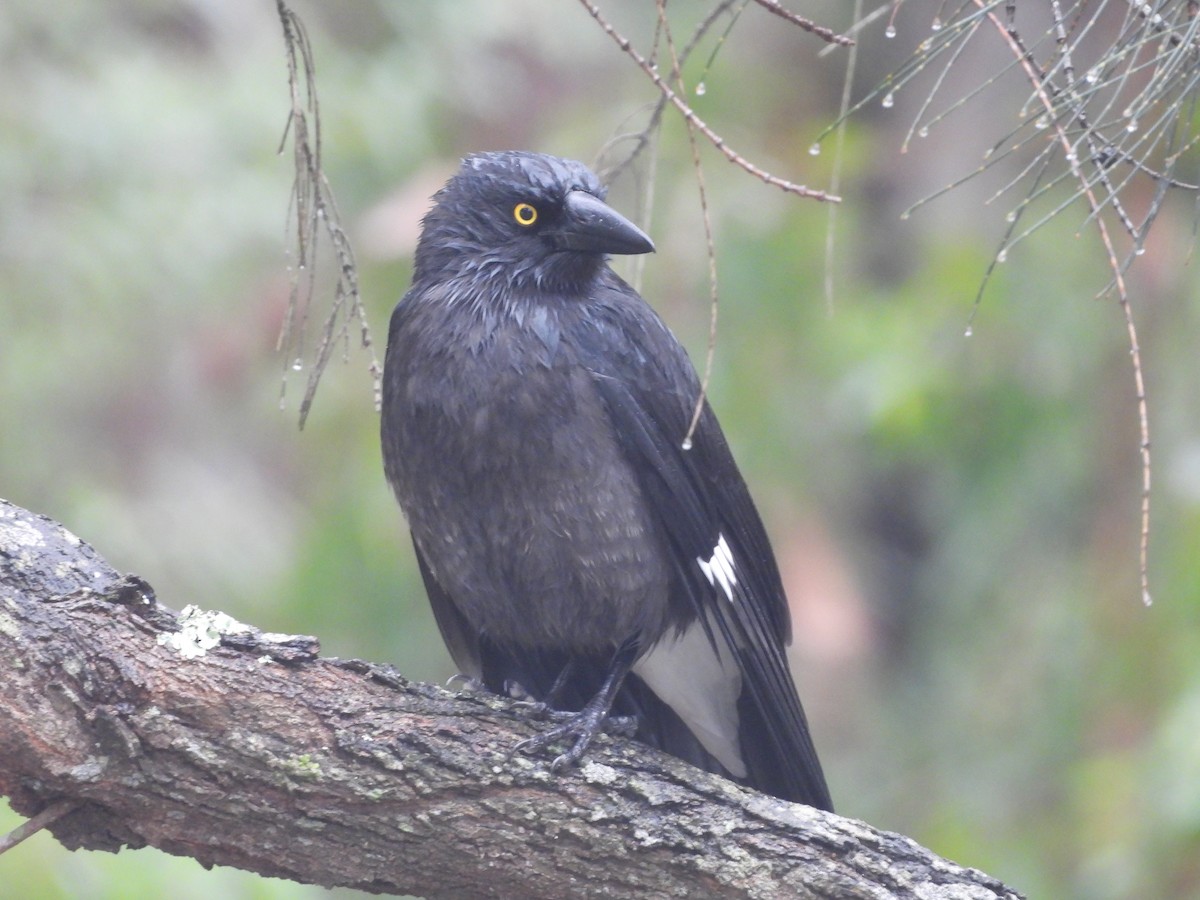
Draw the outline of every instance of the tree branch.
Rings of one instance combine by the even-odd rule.
[[[150,845],[197,860],[315,884],[451,898],[602,896],[1017,898],[1019,894],[978,871],[946,862],[912,841],[856,821],[765,797],[629,741],[600,739],[580,769],[552,776],[544,760],[507,756],[514,743],[537,727],[524,705],[487,694],[464,695],[407,681],[385,666],[318,657],[315,638],[260,633],[221,614],[176,613],[158,604],[146,582],[117,574],[87,545],[50,520],[0,500],[0,657],[6,661],[6,698],[0,706],[0,790],[24,816],[51,809],[46,825],[65,847],[113,850]]]

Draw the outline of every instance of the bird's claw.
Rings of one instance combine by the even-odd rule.
[[[525,755],[533,755],[564,739],[573,737],[574,739],[569,749],[555,758],[550,767],[552,772],[557,772],[564,768],[577,762],[590,744],[598,729],[579,713],[569,714],[567,720],[539,734],[518,742],[513,748],[513,752]],[[552,710],[556,717],[562,714]]]
[[[598,722],[594,731],[579,736],[569,750],[555,758],[550,766],[551,772],[556,773],[579,762],[595,734],[599,733],[614,734],[626,737],[631,737],[636,733],[637,721],[636,716],[614,716],[603,718]]]
[[[564,739],[573,739],[570,747],[552,761],[550,768],[553,773],[578,763],[596,735],[602,732],[631,737],[636,732],[637,721],[635,716],[606,716],[602,710],[595,710],[587,707],[577,712],[565,712],[546,707],[540,712],[548,718],[559,723],[545,731],[517,743],[512,749],[511,754],[533,755]]]

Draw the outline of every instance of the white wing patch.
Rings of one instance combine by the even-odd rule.
[[[717,545],[714,548],[711,556],[707,561],[700,557],[696,560],[702,571],[710,583],[715,586],[719,584],[729,601],[733,601],[733,588],[737,583],[732,554],[724,535],[720,533]]]

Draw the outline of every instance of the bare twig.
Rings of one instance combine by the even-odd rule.
[[[292,136],[295,170],[291,203],[295,215],[296,237],[296,264],[292,274],[288,311],[279,336],[278,347],[286,352],[280,403],[282,409],[289,371],[300,371],[304,366],[304,350],[307,321],[315,287],[317,247],[320,234],[323,230],[337,259],[338,267],[334,296],[310,369],[299,413],[299,424],[302,429],[314,398],[319,379],[337,344],[341,343],[348,354],[351,320],[358,321],[361,345],[369,352],[375,406],[378,411],[381,403],[381,367],[376,356],[358,286],[357,268],[352,247],[343,229],[330,185],[322,169],[320,122],[312,50],[302,21],[288,8],[284,0],[277,0],[277,8],[284,34],[292,105],[283,139]]]
[[[632,142],[633,146],[624,159],[605,168],[600,174],[606,183],[611,182],[634,163],[639,155],[651,144],[651,136],[658,132],[668,102],[665,96],[661,94],[655,104],[648,123],[639,133],[621,135],[608,142],[601,151],[601,156],[615,144],[623,141]],[[738,0],[720,0],[698,24],[688,42],[679,52],[680,67],[720,17],[726,13]]]
[[[850,106],[858,56],[858,47],[856,43],[850,47],[847,57],[846,73],[841,100],[839,119],[841,123],[836,131],[835,146],[830,182],[831,191],[836,192],[840,189],[841,174],[844,157],[843,151],[845,136],[846,114]],[[824,289],[826,311],[827,315],[832,314],[834,289],[836,224],[838,205],[829,205],[828,210],[828,218],[826,230]],[[858,21],[861,17],[863,0],[854,0],[853,20]]]
[[[758,5],[775,15],[815,35],[832,44],[844,46],[854,46],[854,39],[846,35],[838,34],[831,29],[817,24],[788,10],[775,0],[754,0]]]
[[[684,450],[691,449],[693,436],[704,408],[714,363],[718,321],[718,283],[715,246],[711,218],[708,207],[706,186],[693,124],[689,119],[687,131],[704,227],[710,289],[710,319],[707,349],[700,390],[695,402],[692,417],[681,443]],[[672,65],[672,76],[680,93],[684,91],[680,59],[675,47],[665,9],[665,0],[656,0],[660,28],[665,37]]]
[[[52,803],[31,818],[0,838],[0,856],[30,837],[84,805],[84,801],[72,799],[67,799]]]
[[[891,5],[890,1],[878,6],[864,16],[860,12],[856,12],[853,23],[846,32],[846,36],[851,38],[865,30],[879,18],[887,13]],[[830,44],[819,51],[817,57],[823,57],[836,51],[838,45]]]
[[[633,47],[630,41],[617,32],[590,0],[579,0],[584,7],[605,32],[642,70],[658,89],[664,98],[676,108],[689,124],[702,133],[728,160],[764,182],[787,192],[817,200],[831,202],[840,202],[840,198],[823,191],[817,191],[776,176],[751,162],[728,145],[725,140],[701,119],[681,96],[673,90],[659,74],[655,67]]]

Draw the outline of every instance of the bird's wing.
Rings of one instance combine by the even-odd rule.
[[[790,619],[778,569],[764,528],[714,415],[706,404],[687,450],[683,442],[700,385],[685,352],[654,312],[629,287],[616,279],[595,295],[585,322],[574,333],[582,363],[589,369],[618,437],[675,558],[678,575],[674,602],[689,605],[691,628],[703,628],[707,648],[683,635],[659,643],[673,658],[659,661],[659,669],[673,670],[672,682],[685,698],[684,704],[667,700],[690,726],[726,732],[723,739],[740,749],[747,782],[770,793],[831,810],[831,801],[785,655],[790,636]],[[723,704],[719,687],[723,669],[730,670],[724,682],[741,695]],[[682,708],[688,701],[708,708],[698,718]],[[704,742],[719,759],[719,739]]]
[[[477,680],[482,678],[482,657],[477,634],[467,623],[462,615],[429,567],[419,546],[414,537],[413,544],[420,573],[426,588],[432,610],[444,642],[461,674]]]

